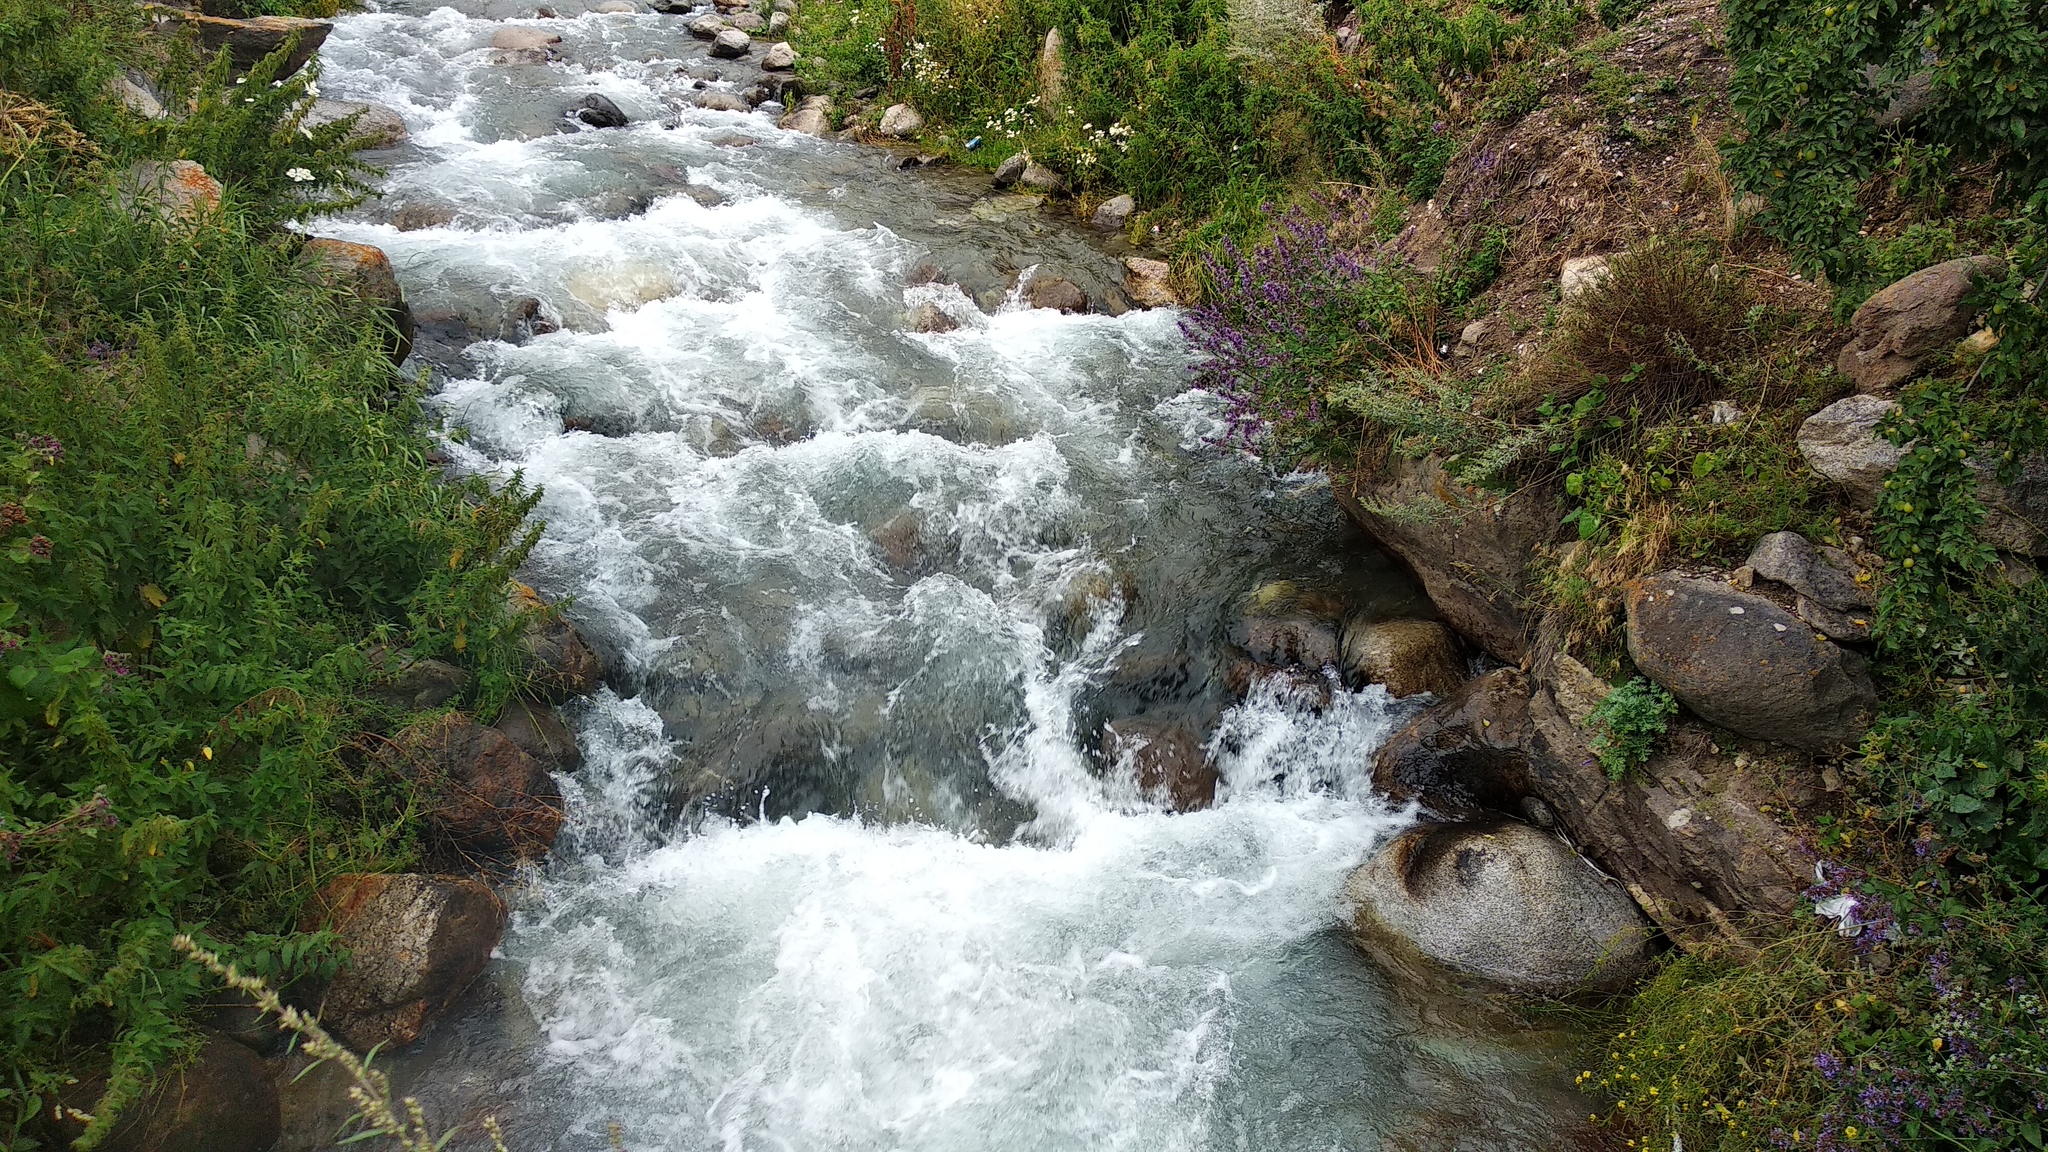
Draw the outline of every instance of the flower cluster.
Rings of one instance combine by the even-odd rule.
[[[62,460],[64,453],[63,444],[54,436],[36,434],[21,437],[31,455],[41,456],[47,465],[54,466]]]
[[[1717,1094],[1711,1089],[1683,1083],[1678,1075],[1666,1072],[1660,1081],[1656,1074],[1685,1056],[1686,1043],[1676,1043],[1671,1051],[1656,1043],[1638,1043],[1637,1030],[1631,1029],[1615,1033],[1605,1073],[1586,1070],[1577,1075],[1574,1084],[1583,1090],[1599,1092],[1613,1100],[1613,1121],[1633,1124],[1639,1135],[1626,1140],[1626,1148],[1659,1149],[1678,1146],[1673,1130],[1680,1122],[1692,1127],[1716,1127],[1746,1140],[1761,1127],[1778,1102],[1736,1092]],[[1646,1081],[1644,1069],[1655,1069]],[[1602,1118],[1595,1114],[1588,1118],[1598,1123]]]

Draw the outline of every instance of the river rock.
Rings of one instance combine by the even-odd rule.
[[[244,74],[262,60],[290,44],[289,54],[273,79],[282,80],[298,72],[319,49],[333,28],[329,21],[279,16],[261,16],[237,20],[161,5],[150,7],[159,30],[169,32],[189,30],[196,34],[203,53],[210,57],[227,49],[234,74]]]
[[[554,708],[538,702],[515,699],[504,708],[493,727],[545,769],[552,772],[574,772],[582,765],[583,757],[572,732]]]
[[[1426,693],[1445,698],[1465,681],[1464,661],[1459,656],[1456,641],[1450,630],[1438,622],[1423,620],[1372,620],[1356,616],[1344,624],[1340,664],[1355,682],[1383,684],[1392,696],[1403,697]]]
[[[751,40],[747,33],[736,28],[729,28],[713,37],[710,53],[713,57],[723,59],[736,59],[746,57],[751,50]]]
[[[728,24],[716,14],[707,13],[692,20],[686,27],[692,36],[704,40],[713,40],[722,32],[728,30]]]
[[[1652,954],[1650,927],[1622,887],[1595,870],[1555,836],[1515,821],[1424,826],[1400,835],[1347,881],[1344,899],[1353,906],[1353,935],[1360,947],[1397,971],[1411,971],[1417,958],[1459,974],[1516,991],[1551,996],[1620,990],[1644,971]]]
[[[832,134],[831,122],[832,102],[829,96],[815,95],[804,98],[796,111],[783,118],[780,124],[782,128],[823,138]]]
[[[1764,597],[1733,588],[1726,581],[1667,572],[1630,583],[1626,593],[1628,653],[1639,668],[1702,718],[1741,734],[1818,752],[1835,752],[1855,745],[1874,718],[1878,698],[1863,658],[1822,638],[1791,613]]]
[[[878,126],[878,130],[881,134],[898,138],[905,138],[914,136],[923,130],[924,118],[907,104],[898,103],[885,110]]]
[[[516,27],[502,27],[493,32],[490,43],[492,48],[515,52],[547,52],[563,38],[558,34],[539,29]]]
[[[519,640],[525,663],[526,687],[545,701],[557,702],[596,691],[602,679],[602,668],[596,653],[572,623],[554,613],[530,586],[515,582],[508,588],[508,601],[515,614],[527,617],[527,625]]]
[[[777,42],[771,46],[761,61],[761,67],[767,71],[790,71],[794,69],[797,57],[793,48],[788,42]]]
[[[1120,194],[1105,201],[1097,207],[1091,218],[1091,225],[1099,230],[1117,232],[1125,228],[1136,209],[1134,198],[1127,194]]]
[[[1131,256],[1124,258],[1125,272],[1122,288],[1133,304],[1145,308],[1173,307],[1181,303],[1170,283],[1171,269],[1167,261]]]
[[[267,1152],[281,1136],[282,1120],[279,1098],[269,1067],[252,1050],[225,1037],[208,1035],[191,1061],[169,1070],[141,1098],[130,1103],[107,1138],[97,1146],[105,1152]],[[53,1146],[66,1147],[82,1132],[83,1125],[60,1124]],[[95,1082],[92,1088],[104,1091],[104,1082]]]
[[[313,129],[353,116],[357,117],[346,139],[351,148],[369,150],[397,147],[408,139],[408,130],[402,115],[388,106],[371,102],[334,100],[323,98],[314,101],[302,121],[302,126]]]
[[[505,302],[500,312],[496,336],[501,342],[517,346],[527,344],[533,337],[559,331],[559,324],[548,312],[540,298],[528,295],[515,297]]]
[[[1279,667],[1295,665],[1310,669],[1337,666],[1340,656],[1340,648],[1335,631],[1325,620],[1307,613],[1284,610],[1247,612],[1233,621],[1230,636],[1232,641],[1257,663]]]
[[[791,22],[791,16],[785,11],[775,11],[770,14],[766,27],[767,33],[772,36],[782,35],[787,32]]]
[[[386,253],[374,246],[327,238],[311,238],[304,243],[299,260],[322,282],[377,310],[389,326],[386,349],[393,363],[402,363],[410,353],[416,323]]]
[[[708,90],[694,95],[692,102],[696,107],[708,110],[744,113],[751,110],[751,106],[743,96],[730,92],[715,90]]]
[[[1024,153],[1016,153],[1002,161],[994,170],[991,177],[992,183],[999,188],[1007,188],[1016,184],[1029,166],[1030,162],[1028,155]]]
[[[1043,165],[1035,162],[1028,162],[1017,180],[1018,185],[1031,191],[1049,195],[1057,194],[1064,189],[1064,181],[1058,173]]]
[[[591,11],[600,14],[635,14],[638,10],[635,5],[626,0],[601,0],[601,2],[592,7]]]
[[[1887,394],[1917,375],[1937,353],[1946,352],[1973,330],[1977,309],[1963,302],[1972,289],[1972,278],[1997,278],[2005,272],[2005,261],[1995,256],[1981,255],[1952,260],[1921,269],[1873,294],[1856,312],[1850,324],[1851,338],[1838,355],[1837,369],[1854,381],[1859,393]]]
[[[908,317],[908,326],[911,331],[922,333],[942,333],[955,330],[960,326],[949,314],[932,302],[923,302],[912,308]]]
[[[319,1013],[323,1026],[359,1052],[380,1044],[404,1050],[420,1041],[434,1021],[484,971],[508,921],[505,903],[485,884],[467,878],[413,874],[346,874],[327,883],[307,913],[306,929],[327,928],[337,932],[351,956],[324,993]]]
[[[198,163],[188,160],[156,161],[145,160],[133,164],[122,177],[117,187],[118,201],[125,210],[133,211],[140,207],[152,210],[163,220],[188,228],[193,227],[218,212],[223,188]]]
[[[1987,510],[1987,517],[1978,530],[1979,537],[1998,550],[2039,557],[2048,555],[2048,453],[2037,453],[2021,459],[2016,475],[2010,484],[2001,482],[1991,462],[1975,457],[1968,464],[1978,480],[1977,497]]]
[[[453,222],[457,216],[457,209],[452,205],[427,201],[413,201],[399,206],[391,215],[390,222],[395,229],[401,232],[408,232],[444,226]]]
[[[766,21],[758,14],[748,11],[742,11],[730,16],[729,22],[733,28],[750,34],[762,30],[766,25]]]
[[[1242,700],[1276,682],[1280,693],[1292,702],[1304,705],[1317,712],[1327,709],[1333,698],[1331,680],[1319,671],[1299,666],[1281,666],[1262,663],[1245,656],[1228,662],[1224,672],[1224,686],[1233,699]]]
[[[462,697],[468,687],[470,675],[462,668],[437,659],[416,659],[406,652],[379,644],[368,650],[366,656],[372,679],[370,694],[380,702],[400,711],[425,711],[439,708]]]
[[[1039,274],[1028,284],[1024,296],[1032,308],[1055,309],[1064,313],[1082,313],[1088,310],[1088,301],[1085,292],[1072,282],[1063,278]]]
[[[545,855],[557,835],[563,816],[562,797],[552,777],[504,734],[457,712],[419,723],[395,736],[386,756],[402,775],[413,781],[424,799],[428,825],[454,857],[468,863],[505,860],[536,860]]]
[[[611,100],[601,94],[585,94],[569,105],[564,115],[591,127],[600,129],[623,127],[629,123],[629,117]]]
[[[1218,775],[1202,746],[1199,733],[1186,723],[1134,716],[1104,724],[1101,752],[1105,762],[1117,770],[1131,772],[1140,791],[1166,804],[1172,811],[1187,812],[1207,808],[1213,804]]]
[[[1531,623],[1526,611],[1529,562],[1554,536],[1557,517],[1549,493],[1531,485],[1506,496],[1465,485],[1448,473],[1437,456],[1412,459],[1396,456],[1375,472],[1332,485],[1339,505],[1379,543],[1414,572],[1447,625],[1499,660],[1518,662],[1526,654]]]
[[[1830,405],[1803,421],[1797,435],[1797,445],[1809,468],[1839,486],[1857,507],[1874,508],[1885,481],[1903,457],[1903,447],[1890,442],[1876,430],[1880,421],[1897,407],[1892,400],[1860,393]]]

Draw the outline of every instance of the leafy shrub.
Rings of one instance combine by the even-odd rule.
[[[101,162],[31,146],[0,172],[0,358],[9,375],[0,399],[0,673],[0,1036],[0,1143],[32,1148],[26,1126],[72,1077],[107,1076],[87,1141],[98,1141],[156,1070],[188,1044],[184,1018],[203,988],[170,951],[180,930],[276,982],[332,970],[332,940],[295,932],[301,902],[331,873],[404,867],[416,856],[412,796],[354,750],[365,734],[399,721],[366,693],[374,645],[440,654],[473,672],[471,707],[488,714],[517,687],[517,622],[506,608],[505,581],[532,541],[525,489],[446,482],[428,462],[417,386],[397,378],[384,354],[383,334],[299,267],[297,238],[268,224],[318,207],[269,175],[306,161],[326,140],[278,130],[303,108],[304,89],[266,84],[238,121],[217,68],[185,92],[213,92],[228,133],[205,145],[206,127],[144,126],[117,112],[88,121]],[[123,209],[115,192],[124,159],[172,149],[220,146],[211,161],[238,170],[219,213],[195,228]],[[135,46],[120,19],[95,28],[84,8],[53,45],[0,38],[0,71],[61,106],[103,111],[66,44],[101,44],[115,61]],[[47,28],[35,0],[0,0],[12,27]]]
[[[1590,746],[1608,777],[1619,782],[1631,769],[1646,763],[1656,741],[1662,738],[1678,709],[1677,702],[1667,689],[1641,677],[1635,677],[1610,692],[1588,715],[1587,726],[1593,733]]]

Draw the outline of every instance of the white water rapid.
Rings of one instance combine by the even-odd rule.
[[[445,1123],[498,1116],[513,1148],[845,1152],[1493,1149],[1553,1148],[1576,1106],[1544,1043],[1490,1033],[1401,998],[1342,938],[1340,883],[1405,816],[1369,794],[1368,754],[1420,703],[1340,690],[1321,712],[1267,690],[1234,704],[1222,685],[1232,608],[1257,585],[1283,578],[1392,616],[1424,606],[1337,514],[1326,490],[1207,446],[1217,405],[1184,389],[1186,349],[1171,311],[1062,316],[1005,298],[1018,270],[1057,270],[1100,298],[1121,272],[1104,243],[955,171],[897,171],[899,156],[778,131],[772,115],[687,108],[688,100],[751,82],[745,69],[707,60],[678,15],[601,15],[564,2],[557,20],[496,0],[391,0],[339,21],[323,52],[322,90],[400,108],[412,141],[384,157],[383,199],[317,230],[386,249],[421,319],[454,469],[540,484],[546,531],[528,575],[604,649],[611,687],[571,712],[588,763],[563,781],[572,821],[547,868],[527,881],[494,971],[438,1036],[394,1067]],[[1101,723],[1137,713],[1191,717],[1210,730],[1223,781],[1212,810],[1173,816],[1097,763]],[[634,118],[625,128],[567,131],[561,109],[597,91]],[[551,59],[494,54],[488,42],[507,22],[560,34]],[[561,330],[533,336],[500,320],[507,301],[532,296]],[[904,316],[929,301],[961,322],[956,332],[913,334]]]

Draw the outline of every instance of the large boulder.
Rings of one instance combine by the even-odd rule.
[[[1950,349],[1973,329],[1977,310],[1964,302],[1976,278],[1998,278],[2005,272],[2004,260],[1994,256],[1972,256],[1953,260],[1921,269],[1875,293],[1856,312],[1851,322],[1851,338],[1838,355],[1837,369],[1854,381],[1860,393],[1886,394],[1916,376],[1936,354]]]
[[[582,765],[582,754],[572,732],[555,709],[547,705],[522,699],[515,699],[505,707],[493,726],[545,769],[554,772],[573,772]]]
[[[791,71],[795,68],[797,57],[793,48],[788,42],[777,42],[770,47],[762,59],[761,66],[764,71]]]
[[[1777,921],[1793,913],[1811,874],[1810,857],[1796,837],[1769,814],[1774,810],[1808,804],[1820,794],[1813,772],[1796,753],[1781,761],[1743,753],[1725,755],[1702,725],[1678,720],[1643,765],[1618,782],[1607,779],[1588,745],[1587,719],[1609,688],[1572,657],[1546,649],[1537,654],[1534,675],[1507,668],[1485,674],[1423,713],[1381,747],[1374,760],[1374,785],[1399,801],[1417,800],[1441,816],[1469,820],[1505,814],[1564,829],[1580,850],[1617,879],[1675,942],[1688,947],[1710,940],[1739,943],[1753,920]]]
[[[559,702],[596,691],[602,679],[602,666],[595,651],[576,628],[529,586],[515,582],[508,588],[508,602],[515,615],[527,617],[527,626],[520,639],[528,689],[547,702]]]
[[[223,188],[198,163],[188,160],[141,161],[134,164],[124,173],[117,186],[118,203],[127,211],[149,210],[166,222],[185,228],[194,227],[219,210]]]
[[[1352,934],[1361,948],[1398,972],[1412,971],[1416,959],[1513,991],[1549,996],[1616,991],[1633,981],[1648,965],[1652,944],[1650,927],[1627,894],[1552,834],[1518,822],[1496,821],[1470,824],[1424,825],[1398,836],[1346,882],[1345,898],[1353,907]]]
[[[1839,486],[1855,505],[1867,509],[1875,505],[1885,480],[1903,458],[1903,449],[1878,433],[1878,424],[1897,407],[1894,401],[1860,393],[1827,406],[1801,423],[1796,442],[1805,461],[1814,471]]]
[[[414,783],[421,795],[427,822],[444,854],[457,862],[481,864],[510,860],[535,860],[544,856],[558,834],[563,818],[563,799],[551,775],[505,734],[458,712],[413,725],[396,736],[384,754],[399,773]]]
[[[1996,549],[2039,557],[2048,555],[2048,453],[2036,453],[2021,460],[2017,474],[2010,483],[2001,483],[1991,462],[1979,459],[1969,462],[1978,482],[1977,497],[1987,510],[1986,519],[1979,529],[1979,536]]]
[[[1446,624],[1499,660],[1518,662],[1527,653],[1531,623],[1528,613],[1528,564],[1555,533],[1557,517],[1548,492],[1529,487],[1506,496],[1467,486],[1446,471],[1441,460],[1433,456],[1417,459],[1394,457],[1373,473],[1332,485],[1338,504],[1389,552],[1413,571]]]
[[[1368,617],[1354,617],[1345,623],[1342,638],[1341,661],[1343,669],[1355,682],[1383,684],[1392,696],[1403,697],[1424,693],[1445,697],[1456,691],[1465,679],[1465,668],[1452,632],[1439,622],[1423,620],[1373,620]]]
[[[396,110],[384,105],[371,102],[337,100],[322,98],[314,101],[302,121],[302,126],[313,129],[356,116],[346,139],[349,147],[367,150],[397,147],[408,139],[408,130],[402,115]]]
[[[1125,774],[1135,782],[1139,791],[1179,813],[1208,808],[1213,802],[1219,774],[1205,752],[1198,731],[1186,723],[1137,716],[1104,724],[1101,748],[1104,762],[1114,772]]]
[[[1626,593],[1628,651],[1638,668],[1703,719],[1743,735],[1819,752],[1836,752],[1855,745],[1874,718],[1877,698],[1864,658],[1833,643],[1766,597],[1737,589],[1725,580],[1666,572],[1630,583]]]
[[[245,19],[232,19],[155,4],[150,9],[160,31],[173,34],[188,30],[195,34],[203,51],[211,57],[224,49],[229,53],[233,71],[237,74],[246,73],[252,66],[289,44],[290,52],[274,79],[285,79],[300,70],[319,49],[333,28],[328,21],[278,16],[262,16]]]
[[[706,13],[697,17],[687,25],[687,29],[696,39],[711,40],[730,27],[721,17],[712,13]]]
[[[300,259],[320,281],[372,308],[390,327],[387,349],[394,363],[401,363],[409,356],[416,324],[387,255],[378,247],[335,239],[315,238],[305,242]]]
[[[335,931],[349,951],[349,960],[326,989],[319,1012],[323,1026],[359,1052],[380,1044],[404,1049],[420,1041],[435,1019],[484,971],[508,921],[505,903],[483,883],[460,877],[411,874],[350,874],[333,879],[320,891],[306,917],[306,929],[325,928]]]

